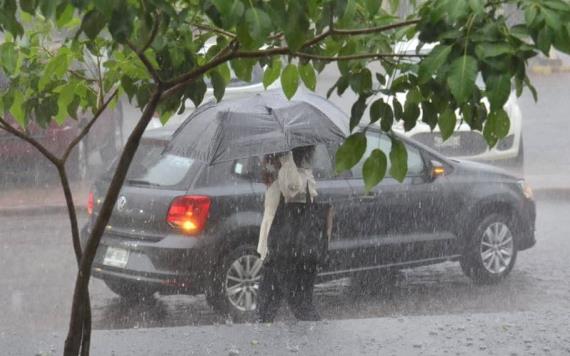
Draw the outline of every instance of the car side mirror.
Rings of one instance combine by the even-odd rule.
[[[448,173],[447,169],[441,162],[434,160],[432,160],[430,166],[430,176],[432,180],[434,180],[439,177],[442,176],[446,175]]]

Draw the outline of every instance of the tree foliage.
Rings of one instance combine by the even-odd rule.
[[[508,133],[509,119],[503,107],[512,89],[520,96],[525,87],[536,93],[526,73],[527,60],[541,53],[548,55],[552,47],[570,54],[570,6],[565,0],[427,0],[406,18],[395,16],[399,1],[390,0],[390,6],[381,6],[381,1],[356,0],[5,0],[0,3],[0,30],[4,32],[4,40],[0,47],[0,65],[11,84],[0,92],[0,111],[11,114],[17,126],[2,118],[0,127],[23,137],[29,124],[46,127],[53,122],[58,124],[86,113],[96,118],[101,108],[124,96],[144,111],[126,146],[82,260],[75,294],[77,301],[85,297],[90,265],[142,132],[156,110],[164,123],[174,113],[183,113],[187,99],[199,106],[207,90],[206,82],[212,83],[215,99],[222,100],[232,72],[241,80],[250,81],[256,64],[264,68],[263,83],[266,87],[279,79],[286,97],[292,97],[301,83],[311,90],[315,89],[318,75],[328,63],[335,63],[341,75],[329,92],[341,95],[349,88],[359,96],[351,110],[350,125],[352,132],[337,154],[337,170],[349,169],[361,160],[366,148],[365,130],[374,124],[390,134],[394,123],[401,122],[407,131],[421,122],[440,129],[445,140],[451,135],[460,119],[481,132],[491,147]],[[405,146],[392,134],[391,152],[373,151],[364,164],[364,177],[368,190],[380,181],[390,165],[390,174],[401,181],[407,172]],[[523,14],[521,23],[513,23],[504,9],[507,4]],[[82,317],[81,307],[74,305],[71,327],[79,328]],[[80,347],[70,331],[66,354],[76,354]],[[430,53],[421,50],[427,45],[433,47]],[[362,118],[369,106],[370,118]],[[477,76],[482,78],[483,86],[477,84]]]

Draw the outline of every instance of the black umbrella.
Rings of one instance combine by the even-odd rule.
[[[280,91],[268,91],[245,98],[225,101],[218,103],[208,103],[198,108],[175,132],[171,142],[167,148],[168,152],[204,161],[210,164],[272,153],[283,152],[299,147],[320,144],[332,144],[342,141],[348,132],[348,119],[342,111],[324,98],[311,93],[300,93],[288,101]]]

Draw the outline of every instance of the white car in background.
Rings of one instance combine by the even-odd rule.
[[[495,165],[522,176],[524,172],[524,155],[522,131],[522,116],[516,95],[513,90],[504,108],[510,119],[510,128],[507,136],[500,140],[493,148],[489,148],[481,132],[471,130],[469,125],[458,117],[458,124],[454,133],[447,140],[443,141],[438,127],[431,131],[429,125],[420,121],[412,130],[405,132],[402,122],[394,123],[393,130],[436,150],[449,157],[477,161]],[[418,42],[412,41],[397,46],[396,51],[400,53],[414,53]],[[431,44],[422,46],[420,53],[428,54],[435,45]],[[395,96],[402,105],[405,101],[405,92]],[[476,82],[479,87],[484,88],[483,80],[479,77]],[[487,108],[489,103],[485,101]]]

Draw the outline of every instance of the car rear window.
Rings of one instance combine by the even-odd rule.
[[[160,141],[150,140],[148,141],[142,141],[133,159],[126,177],[126,183],[133,185],[142,185],[168,187],[176,186],[183,182],[194,162],[193,159],[164,152],[165,143]],[[116,168],[117,164],[117,159],[107,171],[105,178],[110,179]]]
[[[160,154],[160,155],[146,167],[143,171],[138,174],[132,174],[128,179],[128,181],[134,184],[144,184],[160,186],[174,186],[180,184],[184,179],[188,173],[194,161],[193,159],[168,153]]]

